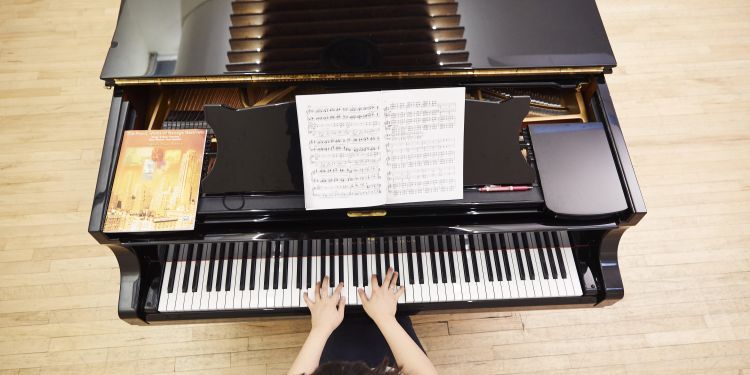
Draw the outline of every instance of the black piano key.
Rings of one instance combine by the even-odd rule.
[[[536,277],[531,258],[530,251],[531,251],[529,245],[528,236],[527,232],[520,235],[522,240],[522,244],[524,251],[529,277],[531,280],[535,280]]]
[[[279,282],[281,270],[280,261],[281,263],[281,251],[282,241],[274,241],[274,248],[275,246],[274,255],[274,272],[273,270],[274,276],[272,282],[272,286],[274,290],[279,289]]]
[[[425,248],[421,240],[421,236],[412,236],[411,238],[412,246],[412,250],[415,252],[417,260],[417,264],[418,280],[419,284],[424,284],[425,282],[424,268],[422,256],[424,253]]]
[[[534,238],[536,242],[537,249],[540,260],[540,265],[542,269],[543,279],[549,279],[549,275],[548,270],[546,264],[546,260],[542,243],[541,238],[538,232],[534,232]]]
[[[466,238],[462,234],[458,236],[458,243],[460,247],[459,250],[460,251],[463,265],[463,270],[465,282],[471,282],[469,266],[467,256],[467,251]]]
[[[505,273],[508,281],[512,281],[512,275],[510,266],[511,262],[508,256],[509,247],[506,243],[504,234],[496,234],[497,238],[495,239],[499,240],[499,243],[502,256]]]
[[[361,271],[362,278],[362,282],[363,286],[367,287],[371,276],[369,272],[368,266],[368,262],[367,257],[368,255],[366,243],[366,239],[358,238],[357,241],[357,246],[360,252],[362,261],[362,273]]]
[[[281,271],[282,275],[281,276],[281,289],[288,289],[289,267],[289,254],[291,245],[291,241],[282,241],[281,246],[281,254],[282,258]]]
[[[482,245],[485,256],[485,264],[489,281],[493,283],[496,277],[492,269],[492,254],[491,248],[492,250],[491,242],[489,239],[490,234],[480,234],[480,238],[482,242]]]
[[[382,268],[381,255],[382,251],[381,250],[379,238],[370,239],[371,247],[375,257],[375,266],[377,279],[379,284],[382,284],[383,277]]]
[[[551,245],[549,234],[548,232],[544,232],[541,237],[542,240],[547,253],[547,258],[549,262],[551,274],[553,279],[558,279],[558,266],[555,261],[554,254]]]
[[[248,249],[249,243],[241,244],[240,255],[242,260],[240,264],[240,281],[239,279],[240,285],[240,290],[244,291],[245,289],[247,269],[248,253]]]
[[[393,264],[395,273],[396,272],[400,272],[399,247],[400,248],[397,243],[397,239],[394,237],[388,237],[389,239],[389,243],[391,254],[393,254],[393,258],[394,264]],[[397,285],[399,286],[401,285],[400,276],[397,280]]]
[[[205,252],[205,248],[206,244],[196,245],[196,262],[195,262],[193,279],[192,288],[192,292],[194,293],[198,292],[199,282],[199,277],[201,273],[201,264],[203,260],[203,253]]]
[[[227,268],[225,284],[225,291],[231,290],[232,284],[232,272],[234,259],[236,255],[238,243],[234,242],[236,243],[231,244],[227,243]]]
[[[453,257],[453,252],[454,250],[452,245],[452,241],[444,234],[441,239],[443,250],[447,253],[448,262],[445,267],[448,272],[447,276],[451,279],[451,283],[456,283],[456,274],[455,265]]]
[[[328,241],[328,275],[329,276],[328,281],[328,286],[332,288],[336,283],[336,242],[339,240],[331,241],[325,240]]]
[[[265,290],[268,290],[270,286],[270,278],[271,262],[273,257],[273,253],[274,247],[272,241],[265,241],[265,247],[262,252],[261,257],[265,259],[264,275],[262,288]]]
[[[346,282],[346,277],[344,264],[345,262],[345,256],[344,258],[345,252],[344,239],[339,239],[338,254],[338,279],[336,285],[341,282]]]
[[[312,288],[313,284],[313,278],[312,274],[313,270],[312,267],[313,245],[312,240],[305,240],[304,245],[305,255],[307,259],[306,264],[306,288]]]
[[[194,252],[194,245],[190,244],[188,247],[186,255],[184,271],[181,289],[183,293],[187,293],[189,284],[189,279],[191,267],[193,262]]]
[[[349,246],[349,251],[352,256],[352,263],[353,267],[351,271],[352,272],[352,276],[354,287],[360,287],[359,276],[360,272],[359,265],[360,264],[359,259],[359,249],[356,243],[358,239],[350,239],[348,246]]]
[[[519,276],[521,280],[526,280],[526,274],[525,270],[523,266],[522,256],[521,245],[519,237],[517,233],[513,233],[511,238],[513,242],[513,246],[515,250],[518,269],[519,271]]]
[[[171,253],[172,257],[168,259],[171,263],[170,270],[170,275],[168,281],[168,287],[167,289],[168,293],[173,293],[175,276],[176,271],[177,267],[177,262],[179,258],[179,253],[182,248],[182,244],[178,249],[174,244],[168,246]]]
[[[252,242],[248,244],[252,250],[250,261],[250,290],[255,290],[256,286],[255,284],[256,268],[258,262],[259,256],[259,252],[260,242]]]
[[[475,243],[475,236],[468,236],[468,240],[470,248],[470,253],[472,261],[472,265],[474,277],[474,281],[477,282],[481,281],[478,263],[477,260],[477,251],[480,251],[478,244]]]
[[[209,254],[208,258],[209,260],[208,268],[208,272],[206,280],[206,292],[212,292],[213,288],[213,278],[216,258],[217,256],[217,251],[212,244],[209,244],[208,252]]]
[[[328,253],[326,248],[328,244],[328,240],[319,241],[317,250],[319,258],[320,280],[315,281],[322,283],[322,279],[327,275],[326,266],[327,262],[327,258],[324,256]]]
[[[503,281],[503,275],[501,266],[500,255],[499,256],[500,251],[500,247],[497,241],[498,233],[488,234],[488,243],[490,244],[492,251],[496,274],[498,281]]]
[[[436,257],[436,250],[435,245],[434,236],[425,236],[426,242],[430,256],[431,274],[432,278],[431,281],[436,284],[439,283],[438,276],[438,271],[439,263]]]
[[[215,289],[218,292],[222,291],[222,279],[224,268],[224,261],[226,258],[226,249],[228,244],[224,243],[220,243],[222,244],[218,244],[219,249],[218,260],[218,265],[216,278]]]
[[[303,279],[302,281],[303,273],[303,261],[305,258],[304,249],[300,246],[300,241],[295,241],[295,247],[296,253],[293,255],[297,258],[296,277],[296,286],[294,286],[298,289],[303,289]]]
[[[565,264],[563,261],[563,257],[560,245],[560,241],[558,239],[558,235],[560,235],[556,232],[551,235],[554,245],[556,252],[559,268],[560,266],[560,273],[562,278],[565,279],[567,278],[567,272],[565,268]]]
[[[408,284],[415,284],[414,275],[415,277],[411,246],[408,242],[407,244],[408,238],[403,237],[399,237],[399,238],[406,253],[407,262],[406,266],[408,270],[409,276]]]
[[[380,241],[380,245],[381,251],[384,255],[384,262],[385,260],[384,268],[387,272],[388,269],[392,267],[390,259],[391,251],[390,245],[389,242],[390,241],[388,237],[381,237],[379,243]]]

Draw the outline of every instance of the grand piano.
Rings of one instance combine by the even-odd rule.
[[[88,231],[99,242],[112,250],[121,270],[118,316],[133,325],[303,315],[308,312],[300,295],[327,274],[332,285],[343,280],[350,313],[362,312],[355,288],[370,288],[370,275],[381,277],[390,266],[399,272],[399,282],[406,290],[398,310],[411,313],[608,306],[624,297],[617,255],[621,235],[647,213],[605,78],[617,65],[594,0],[265,0],[122,0],[116,30],[100,77],[113,93]],[[270,118],[258,115],[241,124],[250,132],[246,142],[222,134],[223,120],[208,113],[211,108],[245,111],[291,107],[298,94],[463,86],[467,90],[464,199],[344,209],[305,211],[293,114]],[[110,233],[103,229],[123,133],[135,129],[208,129],[195,230]],[[484,171],[498,172],[492,183],[515,183],[505,172],[520,159],[529,172],[528,189],[493,193],[480,191]],[[251,182],[267,159],[288,184],[267,189],[215,183],[220,174]],[[240,155],[256,167],[231,169],[230,155]],[[493,115],[492,108],[513,103],[521,106],[509,115]],[[264,132],[277,126],[288,130],[287,142],[274,138]]]

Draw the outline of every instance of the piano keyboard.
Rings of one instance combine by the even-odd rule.
[[[343,294],[349,305],[362,305],[356,290],[361,287],[370,295],[371,277],[374,273],[380,282],[390,266],[398,272],[398,284],[406,289],[401,304],[579,296],[583,294],[567,232],[537,232],[532,233],[499,233],[323,239],[313,240],[263,240],[244,242],[182,244],[168,245],[158,307],[159,312],[297,308],[306,306],[302,296],[306,290],[313,299],[312,287],[325,276],[330,276],[329,292],[340,282],[344,282]]]

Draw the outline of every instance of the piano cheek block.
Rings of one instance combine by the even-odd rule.
[[[218,147],[216,163],[212,171],[202,180],[202,192],[208,194],[222,194],[247,192],[302,191],[302,170],[295,103],[283,103],[268,106],[236,110],[218,105],[208,105],[204,107],[206,119],[216,134]]]
[[[620,212],[628,208],[624,192],[604,128],[602,123],[569,123],[571,124],[529,125],[529,131],[543,190],[545,203],[548,209],[558,215],[572,218],[586,216],[602,216]]]

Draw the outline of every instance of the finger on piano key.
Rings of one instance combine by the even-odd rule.
[[[401,270],[400,274],[403,276],[401,278],[402,286],[405,290],[403,301],[403,303],[412,303],[415,301],[413,284],[413,277],[410,272],[409,266],[409,260],[410,256],[407,247],[405,238],[401,236],[395,238],[396,241],[397,251],[399,255]]]

